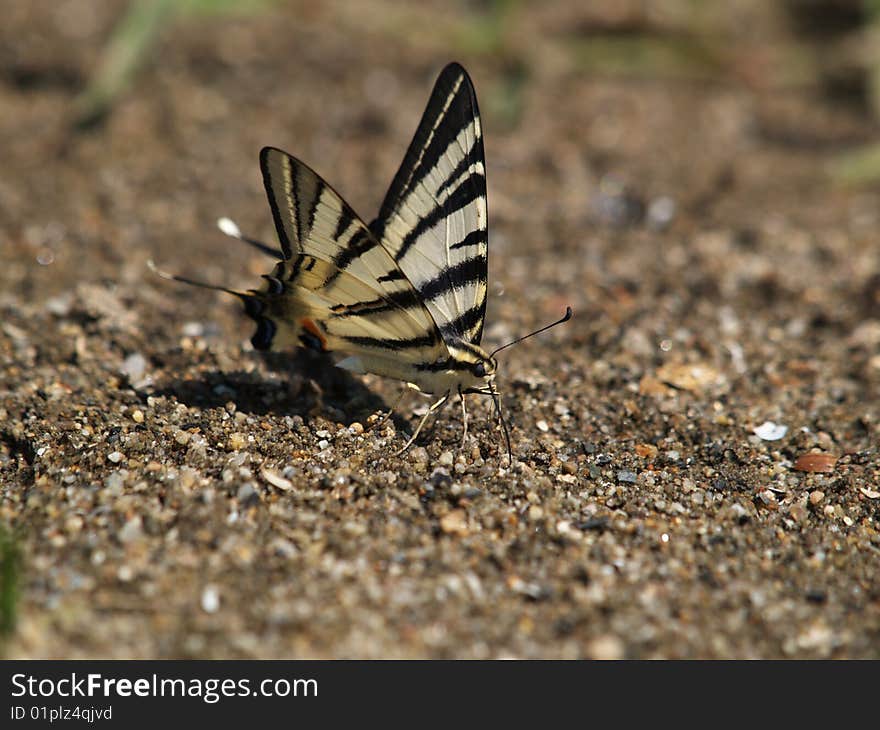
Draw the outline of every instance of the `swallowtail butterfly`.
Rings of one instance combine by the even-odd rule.
[[[265,147],[259,155],[263,179],[281,247],[280,251],[242,235],[232,221],[221,219],[221,230],[281,259],[259,289],[240,292],[162,273],[167,278],[226,291],[243,299],[246,312],[258,325],[251,344],[258,350],[304,347],[337,356],[337,366],[356,373],[370,373],[400,380],[425,393],[438,395],[399,454],[414,441],[428,417],[457,394],[462,404],[464,439],[467,429],[466,393],[491,395],[504,430],[510,457],[510,443],[494,384],[497,368],[495,356],[481,348],[487,297],[487,209],[485,167],[480,116],[473,84],[462,66],[452,63],[441,72],[413,139],[385,197],[376,220],[367,225],[332,187],[303,162],[274,147]],[[538,332],[569,319],[570,307],[562,319]]]

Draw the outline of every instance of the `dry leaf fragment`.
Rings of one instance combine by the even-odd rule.
[[[825,453],[808,453],[800,455],[794,464],[793,468],[798,471],[821,473],[828,473],[833,472],[837,461],[837,457],[831,454]]]

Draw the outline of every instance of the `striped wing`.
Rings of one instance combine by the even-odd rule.
[[[390,255],[343,199],[309,167],[278,149],[264,147],[260,156],[263,178],[284,257],[247,304],[249,314],[259,323],[253,341],[256,348],[298,345],[349,356],[339,364],[350,369],[411,381],[415,365],[444,360],[449,355],[444,342],[421,298]]]
[[[487,289],[487,211],[484,155],[479,114],[474,88],[466,72],[457,64],[450,64],[441,73],[411,144],[383,202],[379,215],[370,228],[420,294],[447,343],[460,339],[478,345],[482,336]]]

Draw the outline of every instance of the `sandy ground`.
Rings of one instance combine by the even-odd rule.
[[[484,9],[440,3],[288,3],[254,14],[191,16],[164,30],[150,61],[104,123],[84,131],[70,128],[73,100],[92,72],[122,4],[43,1],[11,4],[0,30],[0,522],[22,548],[17,629],[2,643],[6,657],[543,657],[878,657],[880,653],[880,470],[877,459],[880,406],[880,192],[834,188],[824,173],[831,156],[877,132],[861,111],[804,88],[760,81],[785,30],[768,22],[734,42],[723,70],[710,76],[591,73],[580,54],[596,27],[622,22],[617,3],[529,5],[507,20],[502,39],[486,39]],[[461,415],[450,407],[415,449],[393,457],[426,402],[412,394],[388,424],[364,431],[372,416],[397,398],[397,383],[349,376],[310,354],[260,356],[247,344],[252,328],[232,299],[160,280],[145,267],[151,256],[167,269],[236,287],[254,287],[271,262],[216,231],[213,221],[228,214],[248,233],[275,241],[256,158],[260,146],[277,145],[311,163],[369,219],[403,155],[439,68],[456,58],[473,76],[483,111],[489,183],[490,293],[485,344],[493,347],[575,308],[572,322],[502,354],[499,382],[511,427],[514,462],[509,468],[490,404],[473,399],[469,442],[460,449]]]

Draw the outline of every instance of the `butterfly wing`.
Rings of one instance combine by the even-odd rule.
[[[253,342],[258,349],[299,345],[347,356],[339,365],[360,372],[370,372],[409,381],[417,364],[443,361],[449,354],[435,322],[419,295],[390,255],[345,201],[319,176],[305,164],[278,149],[266,147],[260,155],[263,178],[285,260],[279,263],[262,288],[245,303],[248,313],[259,323]]]
[[[462,340],[478,346],[482,336],[487,290],[487,209],[484,154],[480,119],[475,92],[469,77],[462,67],[453,63],[443,70],[437,81],[418,128],[371,229],[421,296],[446,341]]]

